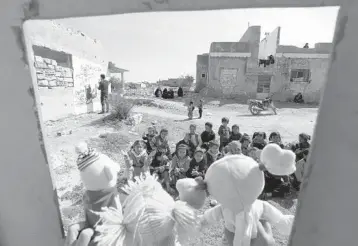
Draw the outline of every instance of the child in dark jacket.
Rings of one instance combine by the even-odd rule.
[[[151,143],[152,139],[156,136],[156,131],[154,127],[153,126],[149,126],[147,132],[148,133],[144,133],[142,138],[144,141],[146,145],[147,152],[149,155],[152,151]]]
[[[241,146],[241,151],[243,155],[249,156],[251,140],[249,135],[245,133],[244,133],[240,140]]]
[[[235,123],[232,127],[232,130],[230,136],[230,142],[233,141],[240,141],[240,140],[242,136],[241,132],[240,134],[240,129],[238,125],[236,124]]]
[[[304,156],[303,152],[307,149],[311,148],[310,147],[310,142],[309,142],[311,138],[308,134],[304,133],[300,133],[302,134],[299,134],[299,143],[293,146],[292,147],[292,151],[294,151],[296,155],[296,161],[297,161],[301,160]]]
[[[209,142],[209,147],[208,151],[205,154],[206,163],[208,167],[217,160],[221,159],[223,156],[219,149],[220,146],[218,141],[217,140],[213,140]]]
[[[256,132],[253,134],[252,147],[255,147],[259,149],[260,150],[261,150],[265,147],[267,143],[266,142],[266,133],[264,132]]]
[[[168,192],[169,192],[171,188],[170,186],[169,171],[169,167],[168,163],[169,161],[166,155],[165,155],[160,152],[156,152],[151,163],[150,167],[150,173],[153,174],[157,175],[158,179],[158,181],[162,183],[164,185]]]
[[[189,168],[187,172],[186,171],[186,176],[189,178],[204,177],[207,169],[207,165],[206,160],[204,157],[205,150],[201,149],[202,148],[197,148],[194,154],[194,157],[190,162]]]
[[[223,128],[221,132],[220,139],[220,144],[219,151],[221,152],[225,146],[226,147],[230,141],[230,133],[227,128]]]
[[[208,143],[216,138],[214,131],[212,130],[213,126],[212,123],[208,122],[206,122],[205,125],[205,130],[202,132],[201,137],[201,141],[202,145],[201,148],[205,148],[203,149],[208,150]]]
[[[226,117],[223,117],[221,121],[222,123],[219,128],[218,131],[218,135],[221,137],[223,133],[223,130],[226,129],[227,129],[227,130],[230,134],[230,128],[228,127],[229,121],[230,120]]]

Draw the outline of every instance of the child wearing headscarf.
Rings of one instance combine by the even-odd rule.
[[[252,143],[252,147],[255,147],[261,150],[265,147],[267,143],[266,142],[266,133],[264,132],[255,132],[253,135]]]
[[[296,159],[297,161],[302,159],[304,157],[303,152],[305,150],[310,148],[310,142],[311,138],[310,135],[309,135],[305,133],[301,133],[300,135],[299,133],[299,143],[297,144],[292,147],[292,151],[294,151],[296,155]]]
[[[299,191],[300,189],[301,183],[302,183],[306,167],[307,160],[309,153],[309,149],[305,149],[307,150],[302,151],[303,158],[299,160],[296,164],[296,170],[294,174],[291,176],[293,176],[293,180],[292,184],[295,189]]]
[[[171,153],[168,141],[168,130],[163,128],[158,135],[153,138],[150,144],[152,149],[156,152],[160,152],[165,155],[170,159],[171,157]]]
[[[145,144],[142,140],[138,140],[133,143],[133,144],[130,149],[127,153],[124,153],[124,158],[126,165],[127,177],[130,181],[131,180],[135,177],[148,172],[149,170],[149,165],[150,159],[149,161],[148,155],[145,148]]]
[[[181,179],[186,177],[186,173],[188,170],[190,166],[190,162],[191,160],[189,156],[189,152],[186,144],[179,144],[171,162],[169,171],[172,184],[176,184],[177,180]]]

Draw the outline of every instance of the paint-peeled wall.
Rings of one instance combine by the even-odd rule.
[[[234,98],[240,100],[247,100],[247,98],[251,98],[256,93],[257,81],[257,76],[248,76],[250,77],[245,76],[245,73],[247,58],[216,57],[211,57],[209,65],[209,74],[210,82],[207,87],[207,95],[213,97],[230,98]]]
[[[108,62],[104,49],[99,41],[91,38],[80,31],[74,30],[63,25],[55,21],[45,20],[37,20],[28,22],[28,37],[31,41],[32,47],[54,53],[64,53],[72,58],[72,67],[61,70],[71,70],[72,83],[69,76],[66,80],[72,88],[70,89],[65,89],[57,87],[52,87],[50,92],[47,88],[39,90],[40,100],[43,103],[41,111],[44,119],[58,119],[72,114],[76,114],[88,112],[99,109],[99,98],[95,99],[95,104],[86,105],[86,86],[90,84],[95,88],[94,83],[97,87],[101,72],[106,74],[107,70]],[[39,79],[34,86],[37,89],[47,81],[41,81],[38,85]],[[30,66],[30,69],[37,71],[35,67]],[[54,84],[55,79],[51,79],[50,83]],[[55,71],[61,76],[59,71]],[[60,80],[56,79],[56,83]]]
[[[298,93],[302,93],[305,102],[310,103],[319,103],[324,85],[326,77],[329,67],[329,58],[320,59],[292,58],[286,58],[282,57],[276,59],[277,69],[272,80],[270,91],[274,93],[274,100],[284,101],[288,101],[293,100],[294,96]],[[290,81],[290,76],[293,69],[310,69],[310,80],[302,82],[294,82]]]
[[[72,57],[73,67],[73,73],[75,85],[73,90],[75,110],[75,114],[78,114],[100,109],[100,102],[99,100],[100,94],[97,90],[99,83],[100,75],[106,73],[105,69],[100,65],[98,64],[79,57],[74,56]],[[97,97],[92,100],[93,104],[87,102],[86,97],[86,90],[89,86],[93,92],[97,92]]]
[[[261,59],[267,59],[267,57],[271,55],[275,56],[276,55],[276,51],[279,44],[280,36],[280,27],[277,27],[275,30],[268,34],[266,36],[260,43],[259,46],[259,51],[258,58]]]

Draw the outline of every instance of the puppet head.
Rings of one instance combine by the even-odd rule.
[[[119,165],[106,156],[97,152],[93,149],[88,147],[86,143],[83,142],[76,146],[76,151],[78,155],[77,164],[80,174],[82,180],[86,189],[91,191],[95,191],[115,187],[117,182],[117,175],[120,170]]]
[[[123,204],[123,212],[112,208],[105,208],[103,212],[97,213],[101,218],[100,223],[96,228],[100,235],[95,240],[99,246],[109,245],[114,246],[174,246],[177,238],[179,242],[184,242],[190,238],[191,233],[196,234],[199,220],[196,211],[186,203],[182,201],[176,201],[163,189],[161,185],[154,176],[146,176],[146,178],[140,177],[136,177],[136,181],[129,181],[129,184],[123,189],[128,195]]]

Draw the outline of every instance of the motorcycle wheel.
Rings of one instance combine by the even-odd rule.
[[[259,109],[256,109],[258,108],[252,105],[249,105],[249,111],[250,111],[252,115],[257,115],[261,112],[260,111]]]

